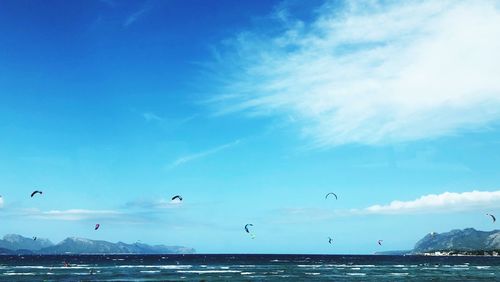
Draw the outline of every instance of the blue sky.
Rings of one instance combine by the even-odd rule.
[[[383,250],[410,249],[416,241],[428,233],[470,227],[488,231],[496,227],[485,214],[500,212],[499,170],[500,110],[500,7],[493,1],[388,2],[312,1],[111,1],[5,1],[0,1],[0,207],[4,233],[12,233],[49,238],[56,242],[70,236],[116,241],[158,243],[193,247],[204,253],[370,253]],[[243,232],[244,224],[254,223],[255,240]],[[184,203],[171,203],[171,196],[182,194]],[[34,189],[44,190],[43,196],[28,197]],[[335,192],[340,199],[323,199],[327,192]],[[92,229],[96,222],[102,225],[97,232]],[[384,247],[377,246],[378,239],[384,239]],[[328,245],[328,237],[334,237],[334,245]]]

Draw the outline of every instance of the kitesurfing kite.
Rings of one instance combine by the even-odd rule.
[[[37,239],[36,235],[35,237],[34,235],[33,240],[36,241]]]
[[[328,239],[329,244],[332,244],[333,240],[331,237],[328,237],[329,241]]]
[[[37,194],[43,195],[42,194],[44,193],[42,191],[36,190],[31,193],[31,197],[33,197]]]
[[[329,192],[331,193],[327,193],[325,197],[325,199],[328,199],[329,194],[330,195],[332,195],[336,198],[334,199],[338,199],[337,195],[335,193]]]
[[[244,227],[244,228],[246,232],[247,233],[252,236],[251,237],[253,240],[255,237],[256,236],[252,233],[250,231],[248,227],[251,226],[253,227],[253,224],[246,224]]]
[[[96,224],[95,226],[95,230],[98,230],[100,228],[100,224]]]
[[[183,200],[182,196],[178,195],[177,195],[173,197],[172,196],[172,201],[175,201],[177,198],[181,203]]]
[[[253,226],[253,224],[246,224],[244,228],[247,233],[250,233],[250,230],[248,228],[249,226]]]
[[[378,244],[381,245],[382,245],[383,240],[378,240]]]
[[[494,215],[490,214],[486,214],[486,215],[491,217],[493,221],[493,223],[496,222],[496,217]]]

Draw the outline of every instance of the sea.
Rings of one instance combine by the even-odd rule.
[[[500,257],[442,256],[437,257],[423,256],[388,256],[366,255],[205,255],[194,255],[32,255],[0,256],[0,281],[500,281]]]

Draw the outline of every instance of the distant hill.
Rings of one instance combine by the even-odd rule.
[[[122,242],[114,243],[103,241],[72,237],[64,240],[56,245],[42,249],[38,252],[45,254],[60,254],[64,253],[85,254],[104,254],[102,253],[112,254],[186,254],[195,252],[195,249],[178,246],[168,246],[160,245],[152,246],[145,244],[141,244],[137,243],[133,244],[127,244]]]
[[[122,254],[186,254],[195,253],[195,249],[179,246],[151,245],[135,243],[136,244],[127,244],[122,242],[114,243],[104,241],[70,237],[55,245],[47,239],[39,239],[35,240],[18,235],[13,234],[5,235],[3,240],[0,240],[0,254],[28,254],[32,253],[37,254]]]
[[[0,248],[12,250],[21,250],[37,251],[43,248],[55,245],[50,241],[46,239],[38,238],[34,241],[32,238],[28,238],[15,234],[6,234],[0,242]]]
[[[446,250],[463,251],[479,251],[500,250],[500,230],[489,231],[489,232],[476,230],[471,228],[460,230],[453,230],[449,232],[441,233],[429,234],[417,242],[413,250],[413,253],[421,253]]]
[[[12,255],[17,253],[15,251],[3,248],[0,248],[0,255]]]

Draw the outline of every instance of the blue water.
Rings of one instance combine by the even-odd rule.
[[[397,256],[285,255],[98,255],[34,256],[0,256],[0,281],[281,281],[285,280],[292,281],[407,281],[500,281],[500,257],[443,257]],[[69,263],[69,267],[64,267],[64,262]]]

